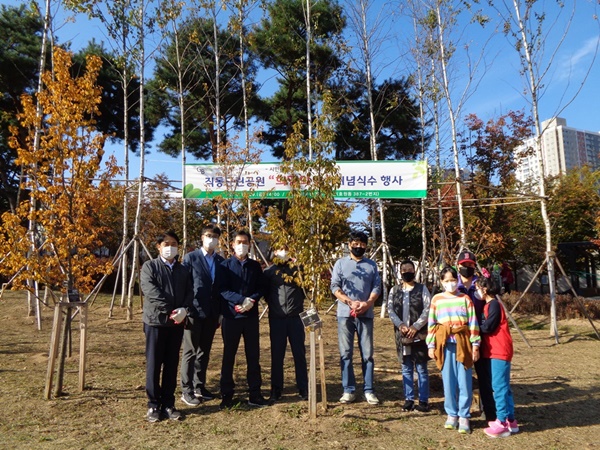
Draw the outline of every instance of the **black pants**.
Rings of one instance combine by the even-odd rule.
[[[174,393],[177,385],[177,377],[179,358],[179,353],[181,346],[183,334],[183,326],[158,327],[150,326],[144,323],[144,331],[146,338],[146,391],[148,399],[148,408],[161,408],[173,407],[175,403]],[[162,385],[161,382],[161,371],[162,373]]]
[[[271,350],[271,388],[273,392],[281,393],[284,386],[284,372],[283,368],[288,339],[290,344],[295,367],[296,384],[299,392],[305,394],[308,392],[308,382],[305,343],[305,329],[299,316],[282,318],[269,317]]]
[[[480,396],[483,409],[487,421],[492,421],[496,420],[496,408],[491,381],[490,365],[480,358],[474,365],[477,376]]]
[[[194,391],[198,391],[206,386],[206,375],[210,357],[210,353],[218,323],[218,316],[211,316],[204,319],[189,319],[183,337],[183,343],[181,373],[181,382],[182,392],[193,395]]]
[[[235,385],[233,377],[233,373],[236,355],[241,337],[243,335],[247,368],[247,380],[250,398],[256,397],[261,395],[260,389],[262,384],[261,371],[259,360],[260,349],[259,348],[259,325],[258,316],[255,316],[246,318],[236,319],[223,318],[222,324],[223,350],[223,358],[221,371],[220,386],[221,395],[224,399],[233,397]]]

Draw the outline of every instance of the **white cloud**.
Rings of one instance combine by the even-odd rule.
[[[599,49],[600,37],[596,36],[585,40],[581,46],[573,52],[569,52],[568,56],[563,58],[557,69],[557,78],[561,81],[572,78],[574,75],[581,74],[587,71],[592,60],[596,53]]]

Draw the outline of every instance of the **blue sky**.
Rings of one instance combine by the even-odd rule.
[[[541,120],[545,120],[557,114],[567,119],[568,126],[587,130],[600,131],[600,116],[597,112],[600,96],[600,56],[593,62],[600,35],[600,29],[595,15],[598,9],[595,0],[578,0],[569,1],[562,14],[557,17],[558,8],[553,0],[539,0],[547,14],[547,24],[555,23],[546,39],[548,51],[546,59],[553,58],[553,64],[545,79],[545,90],[540,103]],[[517,54],[507,39],[500,33],[494,32],[494,22],[483,30],[476,26],[466,27],[460,41],[459,50],[468,46],[475,56],[483,50],[485,67],[476,76],[477,82],[462,110],[462,118],[468,113],[475,113],[484,121],[512,110],[529,109],[528,102],[523,96],[523,82],[519,75],[520,68]],[[390,3],[378,0],[373,5],[372,23],[376,22],[375,16],[385,19],[378,26],[382,43],[375,66],[375,74],[380,81],[389,76],[407,76],[410,70],[405,55],[411,43],[412,23],[402,14],[403,2]],[[77,16],[73,22],[64,23],[65,14],[55,7],[57,35],[61,43],[70,42],[73,49],[81,48],[94,37],[97,41],[108,41],[99,21],[91,21],[84,16]],[[146,175],[150,177],[158,173],[166,173],[169,179],[181,180],[181,162],[177,159],[153,151],[146,158]],[[459,51],[455,59],[452,73],[455,78],[456,93],[462,91],[466,74],[466,56]],[[570,5],[575,5],[576,10],[566,38],[556,54],[549,53],[563,34],[570,16]],[[267,95],[273,84],[269,80],[273,75],[264,72],[262,95]],[[139,171],[139,160],[132,155],[130,159],[130,173],[134,178]],[[109,148],[122,161],[122,146],[114,145]],[[23,2],[0,0],[4,4],[17,5]],[[348,39],[352,44],[353,32],[348,30]],[[488,10],[489,15],[494,19],[493,12]],[[577,98],[572,98],[580,88]],[[587,81],[583,81],[588,70]]]

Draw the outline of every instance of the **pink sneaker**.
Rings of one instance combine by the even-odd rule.
[[[507,420],[508,428],[512,435],[519,432],[519,427],[516,419],[511,420]]]
[[[511,432],[508,427],[507,423],[504,423],[499,420],[489,423],[490,426],[484,430],[485,434],[493,438],[499,438],[511,436]]]

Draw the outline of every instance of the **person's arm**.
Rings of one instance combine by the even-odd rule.
[[[396,328],[400,328],[403,324],[401,319],[396,313],[393,306],[394,301],[394,297],[398,289],[398,286],[395,286],[389,291],[387,305],[388,314],[393,324]]]
[[[235,283],[234,280],[236,278],[233,273],[233,269],[227,265],[228,260],[224,260],[222,264],[222,272],[221,295],[224,300],[229,303],[233,306],[242,304],[245,298],[246,297],[235,291],[240,288],[239,283]]]
[[[470,341],[472,345],[473,357],[474,362],[478,361],[480,357],[480,345],[481,341],[480,332],[475,310],[473,303],[467,295],[465,299],[467,307],[467,313],[468,325],[470,333]]]
[[[140,274],[140,287],[145,298],[145,301],[150,302],[159,313],[170,314],[173,306],[172,302],[167,297],[164,288],[160,285],[149,261],[143,265]]]
[[[501,306],[497,300],[492,300],[488,305],[487,313],[487,317],[482,321],[480,328],[480,333],[493,333],[497,328],[500,324],[501,319],[502,315],[500,310]]]
[[[437,323],[437,313],[436,308],[435,297],[431,302],[429,312],[427,325],[428,327],[428,333],[426,338],[426,342],[428,349],[428,355],[433,361],[435,358],[435,348],[436,344],[435,339],[435,327]]]
[[[254,287],[253,291],[248,297],[256,302],[263,298],[265,294],[265,287],[264,274],[261,266],[257,261],[251,260],[245,264],[252,264],[252,272],[249,276],[255,277],[252,284]]]
[[[343,292],[341,288],[339,288],[334,292],[334,296],[342,303],[349,306],[352,309],[356,309],[360,303],[359,301],[355,301],[353,300]]]
[[[186,297],[184,302],[184,306],[188,311],[188,316],[190,310],[193,306],[194,300],[194,286],[192,278],[191,270],[186,267],[186,271],[188,271],[188,275],[186,278],[186,291],[185,295]]]

